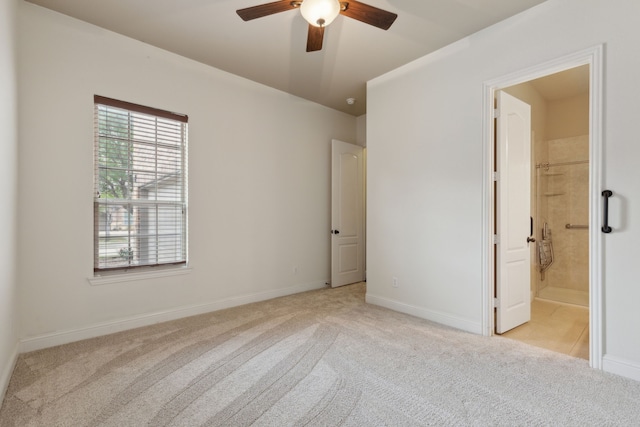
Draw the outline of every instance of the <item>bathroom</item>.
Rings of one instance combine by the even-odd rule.
[[[531,245],[531,272],[532,314],[531,321],[507,334],[512,338],[588,359],[589,276],[589,66],[585,65],[507,88],[506,92],[531,105],[532,148],[531,183],[531,214],[536,245]]]

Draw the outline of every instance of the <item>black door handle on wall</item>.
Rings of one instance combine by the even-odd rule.
[[[612,228],[608,226],[608,202],[609,198],[613,195],[612,191],[608,190],[604,190],[602,193],[603,199],[604,197],[603,206],[603,225],[601,229],[603,233],[610,233],[612,232]]]

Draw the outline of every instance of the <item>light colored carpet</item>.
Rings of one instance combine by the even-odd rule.
[[[314,291],[189,318],[21,355],[0,413],[0,426],[325,426],[522,425],[595,426],[640,424],[640,383],[590,369],[585,361],[502,338],[476,336],[364,303],[364,283],[336,289]]]

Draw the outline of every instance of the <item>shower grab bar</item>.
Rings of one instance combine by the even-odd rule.
[[[570,224],[571,223],[565,225],[566,230],[567,229],[587,229],[590,227],[587,225],[580,225]]]
[[[613,192],[609,190],[605,190],[601,193],[604,198],[603,209],[603,225],[601,229],[603,233],[610,233],[612,232],[612,228],[608,225],[608,203],[609,197],[613,196]]]

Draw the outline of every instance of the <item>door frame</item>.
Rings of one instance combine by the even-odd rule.
[[[483,85],[483,158],[482,255],[482,332],[484,336],[492,336],[495,330],[494,319],[494,282],[496,274],[493,235],[493,228],[495,217],[495,197],[493,176],[495,152],[494,145],[494,95],[498,90],[584,65],[590,65],[589,148],[589,333],[589,360],[591,368],[602,369],[603,345],[603,238],[598,225],[602,223],[601,196],[603,176],[602,170],[603,126],[603,56],[604,46],[600,44],[593,47],[487,81]]]

